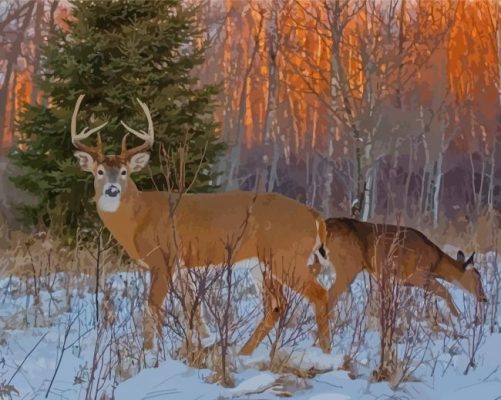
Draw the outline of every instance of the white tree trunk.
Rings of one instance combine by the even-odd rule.
[[[408,210],[408,203],[410,195],[410,188],[412,177],[413,169],[414,147],[414,141],[411,136],[409,139],[409,158],[406,181],[405,183],[404,202],[404,207],[403,205],[404,212],[404,216],[410,216],[411,213]]]
[[[477,215],[480,215],[480,213],[482,206],[482,198],[484,190],[485,177],[486,167],[486,162],[484,157],[482,155],[482,166],[481,179],[480,183],[478,200],[477,207]]]
[[[366,221],[373,216],[375,210],[377,193],[376,192],[377,161],[369,168],[366,174],[366,191],[363,206],[362,217],[360,218],[364,221]]]
[[[496,158],[495,158],[497,143],[496,139],[494,139],[493,143],[493,147],[491,151],[491,165],[489,177],[489,185],[487,202],[488,206],[488,210],[490,213],[493,209],[494,205],[494,182],[495,176],[494,178],[495,172],[495,162]]]
[[[322,209],[325,217],[331,217],[331,207],[330,207],[332,195],[332,184],[334,175],[334,171],[333,164],[331,158],[333,151],[333,138],[332,134],[329,138],[328,156],[326,161],[326,165],[324,179],[324,190],[322,196]]]
[[[439,209],[439,204],[441,188],[443,173],[442,175],[443,154],[444,153],[440,152],[436,161],[434,170],[435,176],[434,182],[433,199],[432,209],[433,219],[433,223],[434,227],[438,227]]]
[[[263,136],[265,148],[268,149],[271,147],[271,162],[269,175],[267,180],[266,191],[272,192],[278,180],[277,168],[280,157],[280,130],[277,119],[278,91],[278,73],[276,60],[278,49],[278,19],[277,12],[278,4],[272,3],[270,12],[271,14],[266,24],[266,39],[268,50],[268,89],[267,106],[265,114],[265,122]]]

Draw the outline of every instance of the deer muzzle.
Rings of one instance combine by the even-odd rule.
[[[110,184],[106,189],[104,192],[106,196],[114,198],[118,196],[120,193],[121,192],[119,187],[113,184]]]

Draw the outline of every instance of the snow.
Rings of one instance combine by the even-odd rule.
[[[309,400],[349,400],[352,398],[349,396],[337,393],[322,393],[309,398]]]
[[[412,374],[413,380],[394,387],[391,382],[372,382],[371,374],[378,362],[379,335],[373,328],[369,329],[363,347],[355,358],[352,371],[340,370],[354,337],[353,329],[346,325],[335,333],[332,354],[325,354],[315,346],[312,333],[301,336],[300,341],[293,346],[286,345],[275,353],[281,368],[270,369],[270,340],[266,339],[251,356],[236,356],[232,376],[235,386],[229,389],[211,381],[213,370],[189,367],[180,360],[174,360],[168,352],[157,368],[145,368],[132,358],[129,363],[130,371],[119,379],[108,379],[109,375],[95,377],[100,386],[99,391],[120,400],[235,399],[275,399],[286,394],[300,400],[336,400],[388,398],[433,399],[497,399],[501,394],[501,335],[498,331],[491,334],[486,325],[476,358],[476,365],[465,374],[470,346],[466,337],[442,336],[438,334],[419,354],[424,360]],[[22,281],[0,278],[0,385],[12,385],[19,393],[18,397],[13,393],[13,398],[28,399],[51,399],[85,399],[93,363],[106,363],[111,351],[105,344],[112,335],[108,331],[96,332],[93,320],[95,312],[92,288],[76,290],[69,294],[63,287],[61,276],[55,276],[55,290],[41,290],[41,307],[35,312],[32,294],[26,296]],[[115,305],[122,322],[114,334],[120,336],[132,354],[135,347],[134,334],[142,315],[139,292],[131,296],[118,299]],[[118,273],[106,279],[118,293],[137,277]],[[255,308],[259,303],[259,294],[255,293],[241,299],[240,310]],[[231,351],[235,355],[249,334],[249,326],[242,327]],[[352,307],[361,306],[363,293],[357,291],[364,280],[358,279],[352,290],[356,300]],[[450,289],[458,306],[469,299],[459,289]],[[312,371],[311,375],[298,377],[289,371]],[[217,336],[213,331],[207,343],[217,345]],[[66,312],[66,298],[70,298],[72,312]],[[173,339],[168,335],[163,339],[167,348]],[[126,316],[131,307],[135,310],[133,318]],[[257,316],[246,323],[252,327],[256,322]],[[486,255],[485,259],[492,263],[492,256]],[[96,398],[91,390],[89,398]],[[34,326],[35,315],[39,326]],[[464,329],[478,329],[473,326]],[[124,352],[121,357],[128,358]]]
[[[133,379],[126,381],[119,385],[115,393],[116,399],[160,399],[164,398],[173,399],[180,399],[185,398],[189,394],[190,398],[205,399],[214,399],[223,394],[224,389],[217,385],[204,382],[204,378],[208,376],[210,372],[206,370],[197,370],[190,368],[178,361],[171,360],[162,364],[159,368],[149,368],[142,371]]]
[[[229,390],[233,397],[243,396],[250,393],[259,393],[263,392],[269,388],[271,388],[273,384],[276,380],[276,375],[269,373],[262,373],[252,377],[241,382],[238,386],[234,388]]]
[[[315,348],[309,348],[298,350],[290,350],[291,357],[290,355],[289,363],[301,369],[308,370],[313,368],[319,370],[326,370],[338,368],[342,363],[342,356],[338,354],[324,354],[319,348],[313,347]]]

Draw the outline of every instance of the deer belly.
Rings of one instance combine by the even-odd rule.
[[[255,288],[258,293],[262,293],[263,283],[263,267],[260,263],[257,257],[254,257],[233,263],[230,265],[224,263],[193,266],[188,266],[181,260],[178,261],[182,267],[174,272],[174,280],[179,279],[186,280],[188,275],[190,270],[194,270],[196,275],[194,276],[200,276],[205,273],[209,274],[214,273],[226,273],[223,268],[231,267],[231,271],[238,274],[247,272],[250,282]],[[187,281],[193,285],[193,279],[189,279]]]

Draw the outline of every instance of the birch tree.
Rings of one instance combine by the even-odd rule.
[[[269,164],[269,172],[265,191],[272,192],[278,180],[277,172],[280,155],[280,127],[278,123],[277,112],[278,104],[279,84],[277,58],[279,49],[279,14],[284,6],[281,0],[272,0],[268,6],[267,13],[265,33],[266,41],[266,48],[268,72],[268,89],[267,102],[264,120],[263,134],[263,138],[265,149],[265,164]]]

